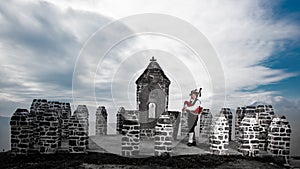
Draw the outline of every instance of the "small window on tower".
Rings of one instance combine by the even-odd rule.
[[[156,111],[155,113],[156,110],[156,106],[155,103],[149,103],[148,108],[149,108],[148,111],[148,118],[155,118]]]

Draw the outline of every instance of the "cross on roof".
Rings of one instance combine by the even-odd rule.
[[[153,55],[152,58],[149,60],[152,62],[156,61],[156,60]]]

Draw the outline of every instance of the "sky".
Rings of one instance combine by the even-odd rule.
[[[34,98],[71,102],[73,112],[78,104],[85,104],[89,107],[91,121],[95,120],[96,106],[105,105],[109,113],[109,121],[113,124],[118,108],[123,106],[127,109],[136,109],[135,81],[149,63],[150,58],[154,56],[171,81],[169,108],[173,110],[180,110],[183,101],[188,98],[189,91],[195,88],[203,87],[202,103],[204,107],[213,109],[213,114],[217,114],[220,107],[230,107],[234,113],[236,107],[259,102],[273,105],[277,114],[284,114],[291,123],[293,134],[292,143],[295,149],[300,149],[300,145],[295,143],[300,141],[300,127],[298,123],[300,116],[300,79],[299,75],[300,71],[300,2],[291,0],[271,1],[248,0],[240,1],[234,0],[222,1],[210,0],[204,1],[130,0],[121,1],[109,0],[39,1],[27,0],[19,1],[14,0],[0,2],[0,76],[0,116],[10,117],[17,108],[29,108],[31,103]]]

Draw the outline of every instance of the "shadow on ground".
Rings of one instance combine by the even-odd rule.
[[[210,154],[202,155],[186,155],[170,157],[171,156],[161,157],[133,158],[128,158],[113,154],[107,153],[89,152],[85,154],[56,154],[42,155],[12,156],[9,152],[0,153],[0,169],[9,168],[20,168],[24,169],[39,168],[245,168],[258,168],[269,169],[283,168],[281,161],[268,157],[260,157],[252,158],[235,155],[228,156],[208,155]]]

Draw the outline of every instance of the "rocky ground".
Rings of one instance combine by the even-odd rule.
[[[0,169],[11,168],[20,168],[24,169],[43,168],[121,168],[125,169],[130,168],[146,168],[144,169],[153,168],[241,168],[245,169],[250,168],[259,168],[268,169],[285,168],[282,166],[283,162],[279,159],[274,159],[270,157],[262,157],[250,158],[236,155],[232,156],[202,155],[189,155],[169,157],[157,157],[135,158],[128,158],[108,153],[103,153],[91,152],[84,154],[64,154],[42,155],[14,156],[8,152],[0,153]]]

